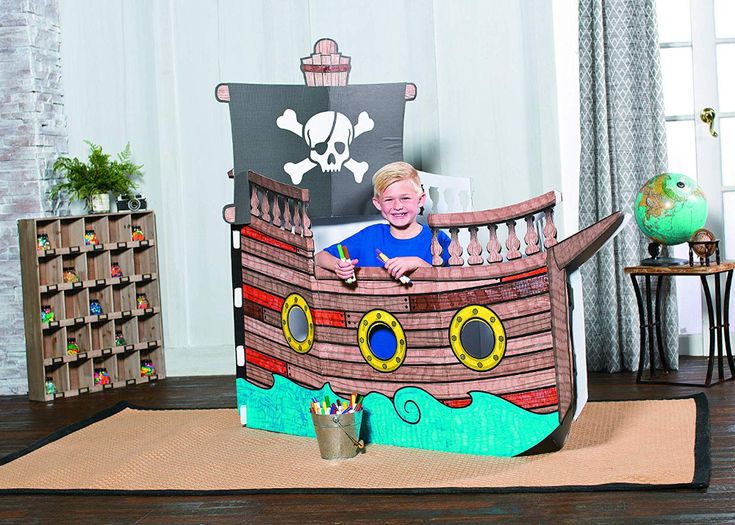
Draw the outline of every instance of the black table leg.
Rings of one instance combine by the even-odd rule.
[[[731,347],[729,325],[730,327],[729,318],[729,312],[730,296],[733,273],[731,269],[727,274],[725,289],[724,304],[723,326],[726,352],[731,375],[731,378],[735,378],[735,362],[733,361],[733,357]]]
[[[639,316],[640,336],[640,343],[639,362],[636,382],[640,383],[642,378],[642,374],[644,366],[645,348],[646,326],[644,314],[644,308],[640,289],[638,283],[636,274],[630,274],[636,298]]]
[[[646,313],[647,327],[647,339],[649,355],[650,379],[654,379],[656,375],[655,366],[655,352],[654,331],[655,319],[651,291],[651,280],[650,275],[645,275],[645,285],[646,303],[647,309]]]
[[[660,359],[665,373],[669,373],[671,369],[669,366],[667,357],[665,356],[662,331],[662,317],[661,313],[662,309],[663,283],[663,275],[659,275],[657,279],[657,284],[655,308],[655,318],[657,345]]]
[[[717,348],[718,380],[720,382],[724,380],[724,367],[723,336],[722,332],[723,328],[722,315],[722,302],[720,282],[720,273],[713,275],[715,286],[715,303],[716,325]]]
[[[705,386],[709,386],[711,383],[714,364],[715,344],[715,339],[716,335],[714,332],[716,328],[715,323],[712,299],[708,283],[705,275],[701,275],[701,279],[702,285],[705,296],[708,314],[709,328],[709,353],[708,368],[705,382]]]

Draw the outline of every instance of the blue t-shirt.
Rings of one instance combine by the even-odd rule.
[[[346,246],[351,259],[359,259],[357,267],[383,267],[384,263],[379,260],[375,252],[376,248],[382,252],[389,258],[411,256],[419,257],[428,263],[432,264],[431,246],[432,238],[432,230],[424,224],[420,233],[414,237],[407,239],[396,239],[390,232],[390,226],[386,224],[375,224],[367,227],[339,243]],[[449,258],[448,247],[450,243],[450,239],[445,233],[440,231],[438,235],[438,239],[442,247],[442,256],[445,266]],[[337,244],[325,248],[325,251],[338,258]]]

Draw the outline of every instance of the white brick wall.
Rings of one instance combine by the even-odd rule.
[[[52,214],[52,204],[45,198],[50,174],[50,166],[58,155],[67,152],[67,135],[62,96],[58,0],[0,0],[0,394],[22,394],[27,392],[20,269],[16,219]]]

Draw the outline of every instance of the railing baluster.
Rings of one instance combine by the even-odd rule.
[[[270,193],[267,189],[263,188],[262,189],[263,192],[261,205],[262,213],[261,218],[266,222],[270,223],[271,219],[270,212],[269,214],[270,208],[269,201]]]
[[[290,206],[290,202],[288,198],[284,196],[284,203],[283,222],[283,226],[286,231],[291,231],[292,229],[291,217]]]
[[[443,250],[438,238],[439,229],[433,228],[432,231],[432,241],[431,245],[432,259],[432,266],[443,266],[443,261],[442,254]]]
[[[544,210],[545,218],[545,224],[543,232],[544,234],[544,246],[548,248],[556,244],[557,242],[556,238],[557,230],[554,224],[553,219],[553,208],[548,208]]]
[[[526,225],[526,234],[524,238],[526,245],[525,251],[526,255],[531,255],[539,252],[540,250],[538,243],[539,243],[539,236],[536,230],[535,225],[535,220],[534,215],[530,215],[525,217]]]
[[[460,245],[458,237],[458,228],[454,227],[450,229],[451,241],[448,250],[450,255],[449,262],[449,266],[460,266],[464,264],[464,261],[461,256],[463,252],[462,246]]]
[[[304,204],[298,201],[294,201],[293,221],[294,225],[294,233],[302,236],[301,215],[300,205]]]
[[[273,215],[273,226],[280,227],[282,223],[281,220],[281,213],[279,204],[280,194],[274,193],[272,213]]]
[[[256,217],[260,217],[259,203],[258,194],[258,187],[251,183],[250,186],[250,191],[251,197],[250,201],[251,211],[251,215]]]
[[[488,263],[502,262],[503,258],[500,254],[502,247],[500,243],[497,238],[497,224],[489,224],[487,226],[489,233],[489,240],[487,246],[487,250],[489,255],[487,259]]]
[[[303,202],[301,204],[302,217],[303,231],[303,237],[311,237],[312,233],[310,229],[311,221],[307,213],[307,203]]]
[[[482,247],[478,240],[478,227],[476,226],[469,227],[470,237],[470,241],[468,245],[467,250],[469,257],[467,262],[471,265],[478,265],[483,263],[483,259],[481,255],[482,251]]]
[[[515,220],[511,220],[506,223],[508,230],[508,237],[506,241],[506,248],[508,249],[507,256],[507,260],[513,260],[521,257],[522,256],[519,250],[520,246],[520,241],[517,236],[515,229]]]

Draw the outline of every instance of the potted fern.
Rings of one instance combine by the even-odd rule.
[[[136,165],[131,159],[130,143],[117,155],[115,160],[110,160],[110,155],[103,152],[102,147],[89,141],[84,141],[90,147],[90,153],[86,163],[76,158],[60,157],[53,163],[53,171],[61,176],[60,180],[51,190],[49,195],[53,200],[61,195],[68,197],[72,201],[84,201],[88,211],[92,213],[110,212],[110,194],[130,198],[134,196],[133,192],[138,186],[137,182],[144,175],[141,171],[142,165]]]

